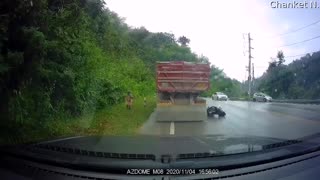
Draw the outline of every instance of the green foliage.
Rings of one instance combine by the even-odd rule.
[[[186,47],[188,43],[189,44],[190,43],[190,39],[186,38],[188,37],[182,36],[178,38],[178,41],[181,45],[182,46]]]
[[[278,65],[281,65],[285,62],[284,55],[283,51],[278,51],[277,55],[278,61]]]
[[[144,28],[131,28],[115,13],[107,9],[103,0],[62,1],[56,0],[36,0],[12,1],[6,0],[0,3],[4,10],[1,15],[0,28],[0,95],[1,99],[0,108],[1,118],[0,125],[1,131],[0,135],[9,135],[37,137],[36,133],[49,136],[58,136],[68,132],[76,122],[74,119],[90,116],[98,112],[104,112],[118,106],[122,103],[127,92],[131,91],[136,98],[154,95],[155,91],[155,61],[174,61],[179,60],[197,62],[209,62],[208,58],[193,53],[187,45],[190,41],[187,37],[180,37],[177,43],[175,35],[165,32],[153,33]],[[213,76],[211,76],[212,91],[224,91],[231,96],[236,96],[238,92],[238,82],[225,77],[221,70],[212,67]],[[88,120],[84,120],[89,128],[92,122]],[[101,123],[107,124],[112,120],[108,119]],[[137,125],[141,124],[144,119],[140,119]],[[129,113],[127,117],[133,117]]]
[[[228,78],[224,72],[220,69],[217,67],[213,65],[211,65],[210,84],[211,86],[208,92],[203,93],[203,96],[212,96],[213,93],[218,92],[223,92],[230,97],[240,97],[243,93],[241,87],[241,83],[238,81],[237,80]],[[206,61],[206,58],[204,57],[201,58],[205,60],[203,61]]]
[[[283,65],[284,59],[283,53],[280,51],[278,55],[279,62],[274,61],[269,67],[266,73],[261,77],[256,80],[259,82],[258,91],[263,91],[269,94],[275,98],[300,99],[311,99],[320,98],[320,94],[318,93],[320,89],[320,52],[313,53],[312,55],[307,55],[287,65]]]
[[[102,0],[78,1],[36,0],[26,1],[7,1],[1,2],[1,7],[5,7],[5,11],[1,13],[0,32],[0,94],[1,98],[0,111],[2,115],[0,124],[3,135],[31,135],[33,131],[51,135],[61,135],[64,128],[58,124],[79,117],[84,117],[106,109],[110,109],[123,101],[126,93],[130,90],[136,98],[148,96],[155,93],[155,82],[154,69],[156,61],[182,60],[187,61],[199,61],[198,56],[190,51],[190,47],[180,47],[172,33],[152,33],[144,28],[131,29],[116,13],[109,11]],[[54,129],[53,124],[57,124]]]

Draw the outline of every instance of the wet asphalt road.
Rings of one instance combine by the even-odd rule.
[[[314,134],[320,132],[320,105],[300,104],[273,103],[253,102],[229,101],[224,102],[207,99],[207,106],[221,106],[226,113],[227,114],[225,118],[211,118],[206,121],[200,122],[156,122],[154,118],[154,114],[152,114],[147,122],[140,128],[140,134],[152,135],[189,136],[214,135],[248,135],[288,139],[295,139]]]

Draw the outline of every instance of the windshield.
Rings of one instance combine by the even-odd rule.
[[[288,1],[234,0],[230,1],[194,0],[186,1],[150,0],[27,0],[11,1],[0,1],[0,102],[0,145],[47,141],[62,138],[95,136],[100,137],[134,136],[169,137],[173,139],[181,137],[203,138],[209,136],[220,136],[209,141],[217,144],[210,150],[235,150],[239,147],[246,147],[245,137],[260,137],[254,142],[262,146],[269,143],[262,138],[273,138],[282,140],[297,139],[320,132],[320,57],[319,44],[320,12],[317,8],[320,4],[309,2],[302,7]],[[243,141],[231,140],[226,144],[219,143],[225,136],[239,137]],[[206,151],[196,146],[192,146],[199,151]],[[128,154],[131,148],[123,148]],[[139,148],[147,150],[142,144]],[[97,138],[94,142],[104,141]],[[189,150],[186,145],[184,154]],[[176,154],[183,150],[176,149]],[[255,95],[271,96],[272,98]]]

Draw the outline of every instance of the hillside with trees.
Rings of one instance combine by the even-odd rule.
[[[283,52],[279,51],[277,55],[277,59],[270,62],[267,70],[261,77],[256,80],[257,90],[265,92],[275,98],[282,99],[320,99],[320,51],[311,54],[307,54],[299,59],[296,60],[288,64],[289,65],[284,64],[285,60],[285,56]]]
[[[205,92],[204,95],[205,96],[210,96],[214,93],[217,92],[222,92],[226,94],[230,98],[237,98],[245,96],[245,92],[244,89],[240,88],[242,87],[242,85],[238,80],[229,78],[223,71],[223,70],[213,65],[211,65],[211,69],[210,80],[211,87],[210,87],[209,91]]]
[[[37,129],[44,133],[54,136],[62,133],[51,127],[55,123],[63,121],[70,122],[73,118],[80,117],[110,108],[124,101],[124,97],[130,90],[136,97],[155,96],[155,61],[166,61],[181,60],[193,62],[209,62],[208,58],[194,54],[188,46],[191,40],[184,36],[177,38],[172,34],[163,32],[156,33],[148,31],[145,27],[135,28],[129,27],[121,17],[109,10],[103,0],[67,0],[63,1],[55,0],[5,0],[0,3],[1,12],[0,31],[0,92],[1,134],[23,134],[27,135]],[[210,76],[214,82],[219,74],[218,80],[221,84],[212,88],[210,92],[220,90],[236,94],[237,89],[233,89],[233,85],[239,83],[224,76],[221,70],[212,65],[212,71],[215,75]]]

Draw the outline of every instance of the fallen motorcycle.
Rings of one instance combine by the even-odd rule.
[[[214,117],[215,113],[216,114],[220,117],[224,117],[226,114],[222,109],[221,107],[211,106],[212,107],[208,107],[207,110],[207,116],[210,117]]]

